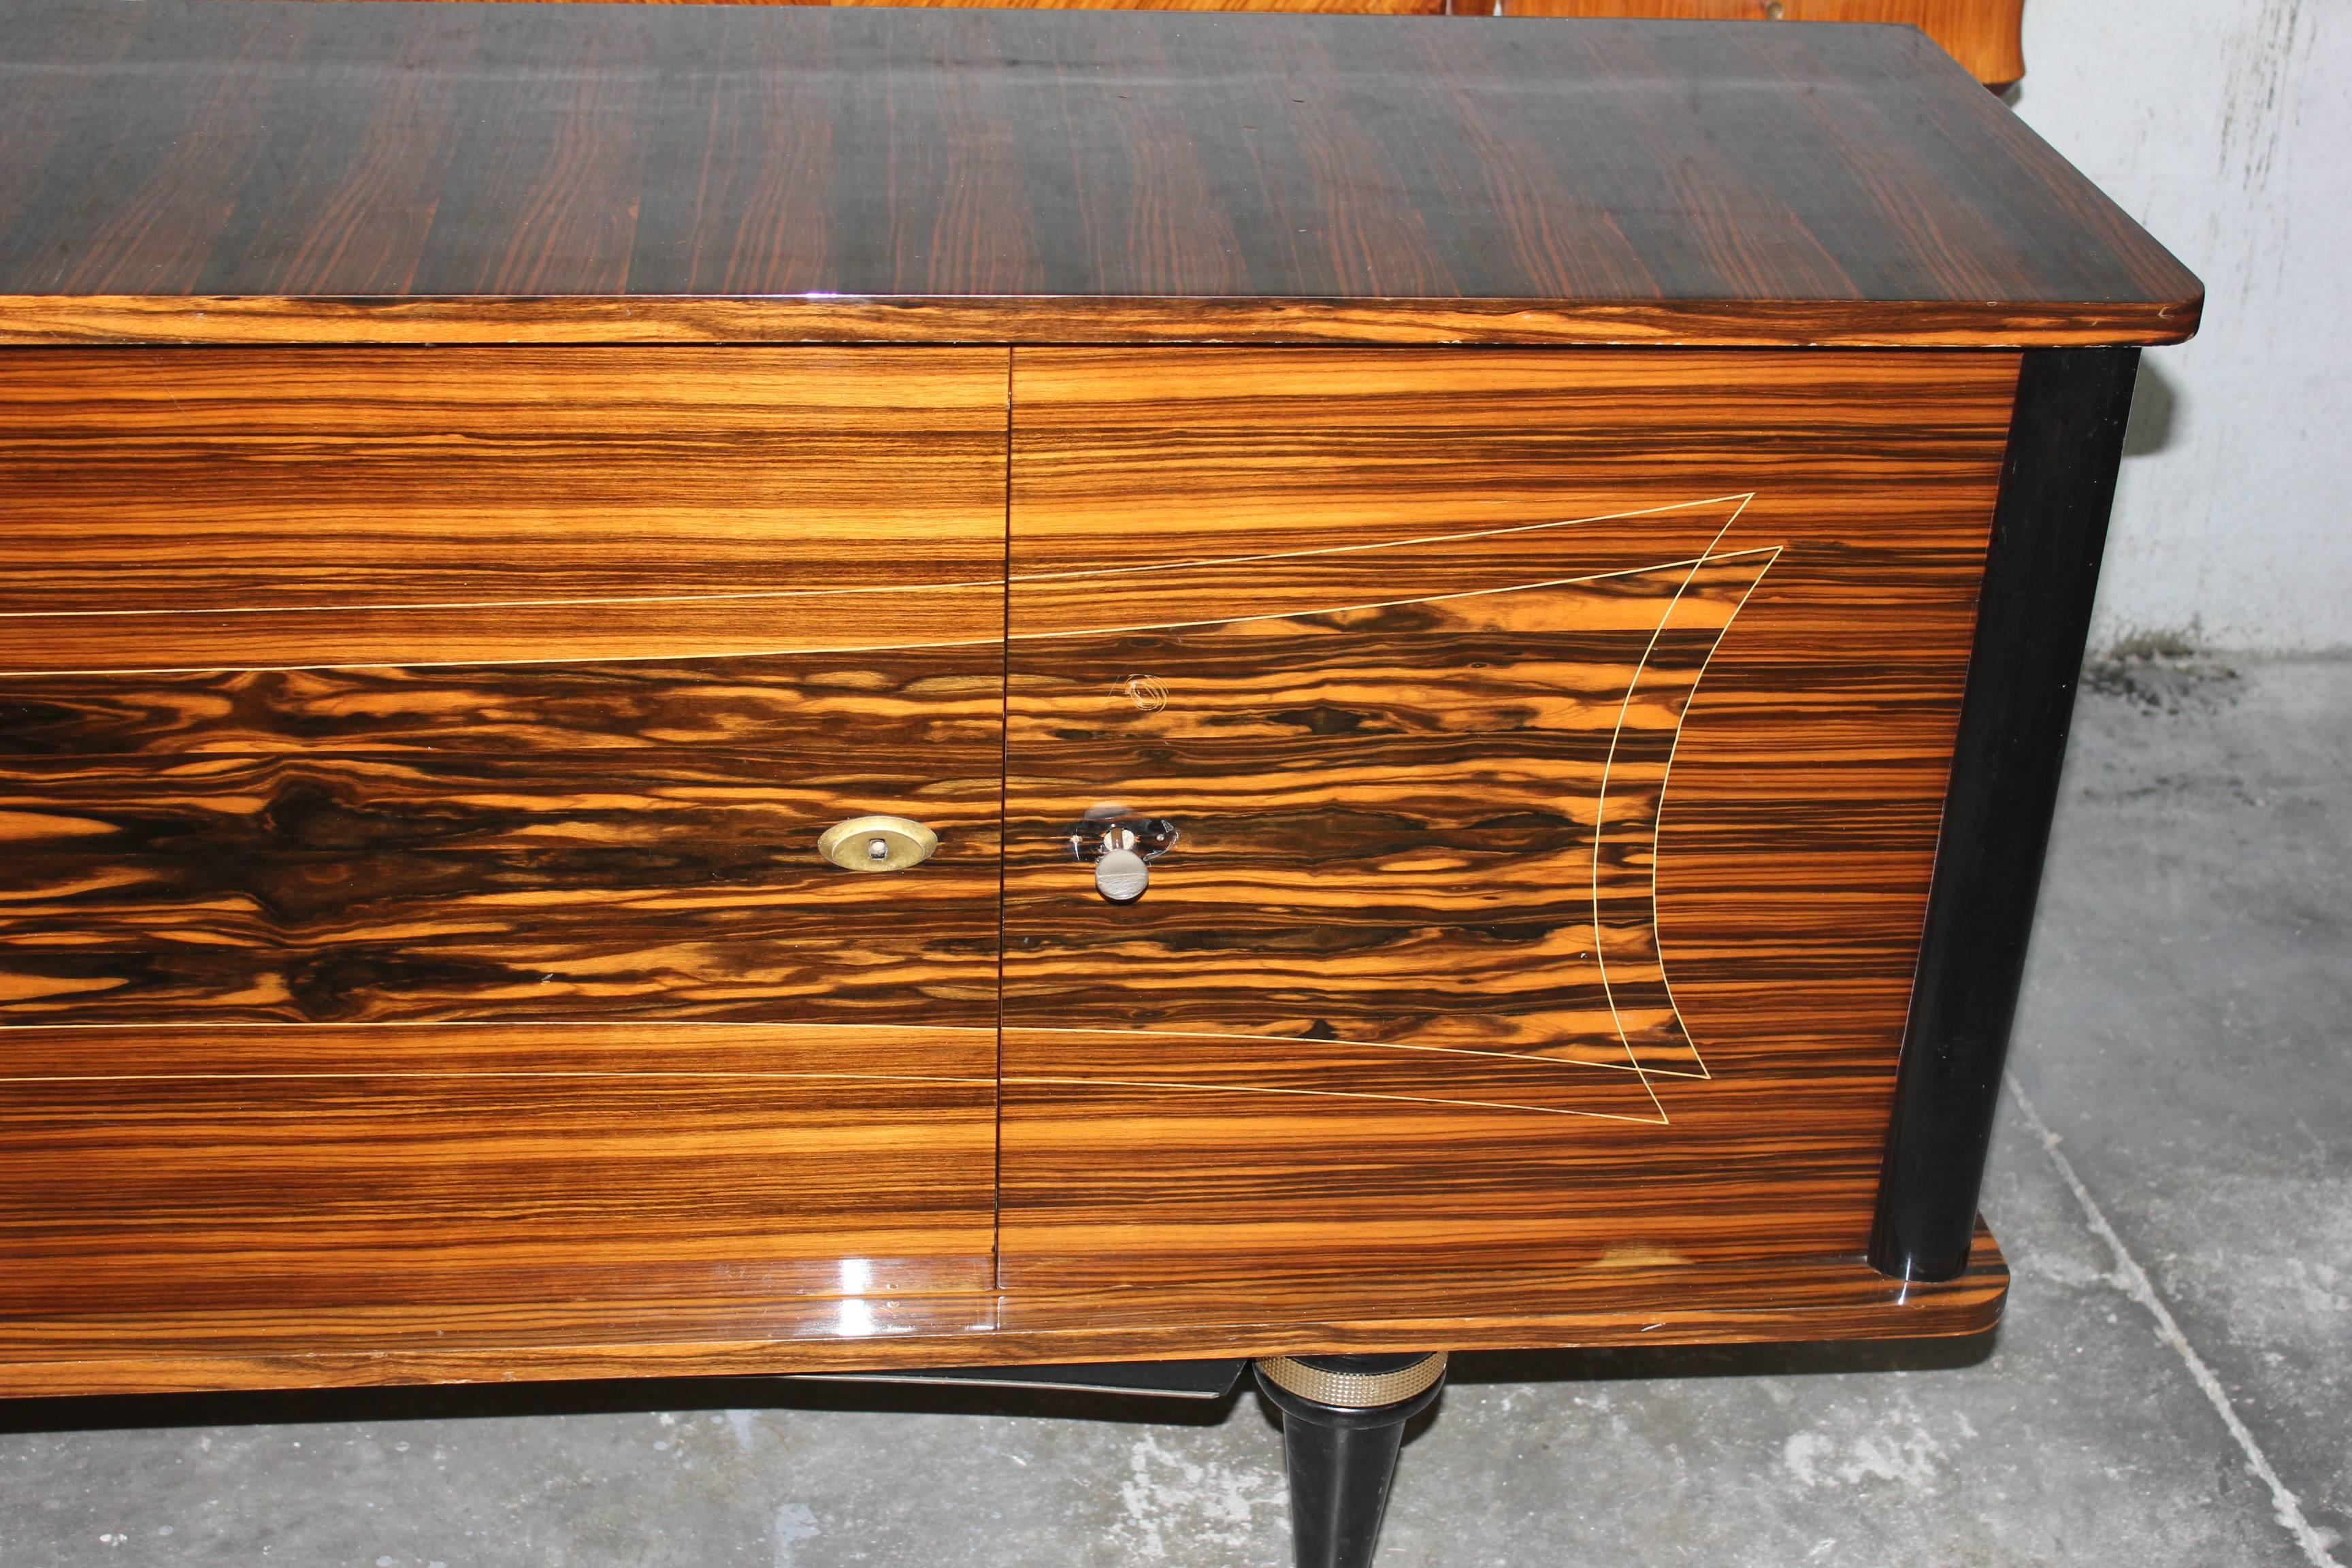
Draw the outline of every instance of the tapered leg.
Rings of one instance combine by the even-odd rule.
[[[1428,1354],[1270,1357],[1255,1363],[1259,1385],[1283,1414],[1297,1568],[1370,1568],[1405,1425],[1437,1397],[1444,1377],[1446,1355]]]

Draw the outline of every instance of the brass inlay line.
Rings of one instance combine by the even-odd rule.
[[[1663,826],[1671,783],[1673,766],[1687,721],[1706,672],[1721,643],[1786,546],[1778,546],[1740,596],[1695,675],[1675,730],[1658,786],[1658,807],[1653,824],[1650,874],[1650,910],[1653,942],[1660,983],[1666,994],[1668,1005],[1700,1070],[1695,1074],[1666,1068],[1649,1068],[1659,1076],[1709,1079],[1713,1077],[1705,1063],[1695,1036],[1680,1011],[1665,961],[1659,911],[1658,878]]]
[[[1607,798],[1610,775],[1623,732],[1624,722],[1655,647],[1683,596],[1713,550],[1745,510],[1744,500],[1685,574],[1658,619],[1624,692],[1593,798],[1594,826],[1591,874],[1593,924],[1593,956],[1604,996],[1620,1040],[1638,1071],[1643,1065],[1625,1034],[1622,1019],[1609,981],[1601,900],[1601,873],[1607,830]],[[1686,706],[1676,721],[1676,737],[1688,712]],[[1655,918],[1654,879],[1651,900],[1654,928]],[[1644,1074],[1643,1084],[1655,1101],[1655,1093]],[[1658,805],[1663,813],[1664,792],[1662,784]]]
[[[1360,1100],[1528,1111],[1531,1113],[1584,1117],[1648,1125],[1668,1124],[1662,1109],[1655,1117],[1630,1116],[1612,1112],[1584,1110],[1466,1099],[1406,1095],[1370,1091],[1288,1089],[1172,1080],[1138,1080],[1111,1078],[1017,1075],[1002,1079],[1005,1085],[1097,1086],[1170,1089],[1199,1093],[1234,1093]]]
[[[1013,574],[1009,580],[1014,584],[1131,574],[1200,567],[1246,564],[1267,561],[1369,552],[1425,544],[1457,542],[1657,515],[1736,502],[1734,520],[1754,496],[1753,491],[1707,498],[1698,500],[1538,522],[1387,541],[1114,567],[1077,569],[1061,572]]]
[[[1086,1035],[1143,1038],[1191,1038],[1267,1046],[1286,1045],[1325,1045],[1383,1050],[1412,1051],[1486,1058],[1559,1068],[1587,1068],[1601,1072],[1628,1073],[1698,1079],[1706,1075],[1640,1067],[1636,1064],[1586,1060],[1540,1053],[1365,1039],[1199,1030],[1099,1027],[1007,1024],[1007,1033]]]

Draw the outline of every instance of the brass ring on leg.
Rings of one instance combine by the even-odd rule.
[[[1433,1352],[1404,1367],[1375,1372],[1328,1369],[1313,1363],[1318,1358],[1264,1357],[1256,1362],[1260,1373],[1284,1391],[1320,1404],[1348,1409],[1369,1409],[1409,1400],[1443,1380],[1447,1367],[1447,1352]]]

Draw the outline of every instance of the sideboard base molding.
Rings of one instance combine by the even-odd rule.
[[[778,1300],[677,1298],[498,1307],[369,1307],[302,1313],[167,1310],[16,1321],[0,1325],[0,1397],[692,1375],[768,1375],[1156,1359],[1385,1352],[1438,1344],[1455,1351],[1956,1337],[1987,1332],[2000,1320],[2009,1269],[1990,1233],[1979,1226],[1966,1273],[1948,1282],[1906,1285],[1876,1273],[1860,1255],[1598,1268],[1562,1277],[1482,1282],[1364,1281],[1259,1293],[1244,1304],[1230,1290],[1208,1287]]]

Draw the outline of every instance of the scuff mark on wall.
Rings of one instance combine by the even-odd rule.
[[[2352,421],[2352,313],[2342,309],[2343,258],[2352,251],[2352,5],[2341,0],[2142,0],[2127,7],[2083,0],[2028,0],[2025,12],[2027,74],[2016,110],[2202,277],[2210,291],[2201,332],[2191,343],[2148,351],[2117,498],[2093,635],[2094,649],[2115,647],[2153,628],[2191,628],[2200,645],[2223,650],[2295,653],[2352,647],[2352,468],[2339,453]]]

